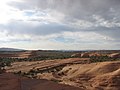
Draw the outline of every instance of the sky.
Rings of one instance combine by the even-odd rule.
[[[120,0],[1,0],[0,3],[0,47],[18,48],[31,50],[32,49],[38,49],[63,50],[90,50],[95,49],[93,50],[114,49],[120,49]]]

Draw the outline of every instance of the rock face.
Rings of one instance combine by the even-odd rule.
[[[0,90],[84,90],[82,89],[66,85],[59,84],[51,81],[45,80],[31,79],[26,78],[14,75],[15,74],[5,73],[4,74],[0,74]]]
[[[113,54],[109,54],[108,57],[115,58],[120,58],[120,53],[111,53]]]
[[[76,64],[83,64],[90,63],[90,59],[88,58],[71,58],[67,59],[60,59],[52,60],[40,61],[28,62],[30,61],[22,62],[18,62],[12,63],[12,66],[10,67],[6,67],[6,71],[9,72],[18,72],[19,71],[26,72],[31,71],[29,70],[33,68],[36,69],[45,70],[46,71],[51,68],[51,69],[59,67],[68,65],[73,64],[71,65]]]
[[[104,56],[98,53],[90,53],[89,56],[91,57],[95,56],[93,57],[97,57]]]
[[[85,52],[87,53],[82,53],[81,56],[82,57],[84,58],[85,56],[85,58],[88,57],[89,57],[89,53]]]
[[[87,52],[83,53],[76,53],[70,56],[73,57],[83,57],[81,58],[88,57],[94,57],[92,56],[97,57],[103,56],[102,55],[98,53],[94,53]]]
[[[70,56],[72,57],[81,57],[81,53],[76,53],[72,55]]]
[[[120,61],[116,61],[114,62],[107,62],[95,63],[83,65],[81,64],[77,65],[73,65],[65,67],[59,72],[60,73],[58,74],[63,73],[61,77],[63,82],[60,83],[63,83],[74,86],[82,88],[86,90],[120,90]]]

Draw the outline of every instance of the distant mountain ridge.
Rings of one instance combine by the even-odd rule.
[[[24,49],[11,48],[0,48],[0,51],[23,51]]]

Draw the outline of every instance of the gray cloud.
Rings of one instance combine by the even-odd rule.
[[[118,19],[115,19],[119,21],[120,9],[119,10],[120,6],[120,0],[25,0],[25,1],[20,3],[19,1],[19,3],[15,2],[13,2],[9,4],[23,10],[26,9],[35,9],[35,8],[39,10],[43,10],[48,9],[55,10],[65,14],[66,16],[65,20],[69,21],[74,22],[73,20],[76,18],[77,19],[83,19],[87,21],[91,21],[94,25],[95,23],[95,22],[93,18],[90,16],[95,15],[100,15],[102,17],[107,20],[113,20],[113,18],[117,18]],[[52,33],[57,31],[60,32],[62,31],[58,31],[60,30],[67,31],[65,30],[69,30],[69,27],[68,29],[63,26],[64,27],[60,26],[51,24],[52,25],[45,25],[41,27],[41,26],[35,28],[35,30],[36,30],[40,31],[41,30],[45,30],[41,32],[43,32],[47,33],[46,30],[49,31],[48,29],[52,30],[50,32]],[[118,35],[115,34],[118,34],[120,32],[118,28],[116,31],[116,27],[112,28],[109,28],[107,29],[103,27],[99,27],[101,28],[95,28],[96,30],[101,29],[98,32],[102,34],[107,34],[105,35],[113,36],[118,38]],[[59,30],[55,30],[56,28],[60,28],[59,29]],[[39,29],[40,27],[40,30]]]
[[[30,35],[28,34],[33,35],[39,35],[37,36],[41,35],[41,36],[53,34],[57,33],[61,33],[67,31],[73,31],[73,28],[71,28],[67,26],[55,23],[43,24],[42,24],[38,22],[40,24],[34,25],[33,23],[21,21],[12,21],[14,22],[9,22],[9,23],[5,25],[1,25],[0,27],[2,28],[0,29],[6,31],[9,35],[16,34],[25,34]]]
[[[41,36],[54,34],[58,34],[66,32],[71,32],[73,33],[78,32],[82,32],[80,31],[87,33],[93,32],[104,37],[107,37],[112,39],[114,40],[107,40],[106,39],[106,43],[110,43],[110,45],[113,41],[114,45],[111,47],[115,46],[115,48],[119,48],[120,34],[120,0],[23,0],[23,2],[19,2],[15,1],[7,4],[22,11],[27,13],[27,10],[35,11],[31,13],[34,15],[35,15],[36,11],[41,12],[45,11],[44,14],[46,14],[52,17],[55,18],[55,21],[51,21],[54,20],[49,18],[44,20],[44,15],[43,15],[42,19],[38,17],[42,17],[39,15],[35,18],[28,18],[28,20],[24,20],[26,21],[25,23],[23,19],[18,21],[16,20],[8,23],[4,25],[0,25],[0,29],[2,30],[6,30],[7,31],[9,35],[16,34],[21,34],[34,35]],[[81,42],[84,42],[84,38],[82,38]],[[97,36],[96,36],[94,41],[95,42],[97,38]],[[64,36],[62,37],[61,35],[61,38],[64,38]],[[37,22],[37,25],[34,24]],[[105,41],[101,41],[101,42],[105,42]],[[43,23],[46,22],[48,23]],[[75,38],[78,39],[80,38]]]
[[[120,28],[99,28],[99,30],[94,30],[94,32],[99,33],[103,35],[108,36],[114,39],[115,40],[120,40]]]
[[[87,16],[88,18],[88,15],[98,14],[106,16],[106,19],[109,15],[107,14],[109,13],[111,8],[117,11],[120,11],[120,7],[119,3],[120,5],[120,0],[25,0],[25,1],[20,3],[14,2],[13,2],[9,4],[23,10],[26,9],[32,9],[30,8],[36,9],[34,8],[39,9],[51,9],[56,10],[60,12],[64,13],[68,15],[71,15],[72,17],[79,18],[83,18],[85,15],[85,17]]]

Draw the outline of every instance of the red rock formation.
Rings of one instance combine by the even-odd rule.
[[[113,54],[109,54],[108,57],[115,58],[120,58],[120,53],[111,53]]]

